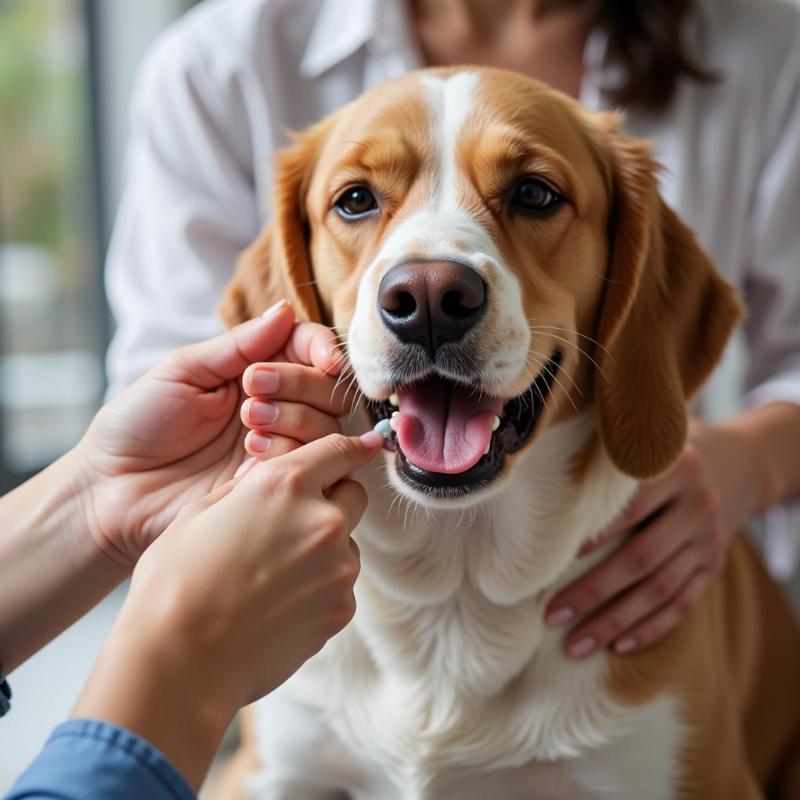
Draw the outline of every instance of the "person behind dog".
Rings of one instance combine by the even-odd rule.
[[[326,369],[327,385],[314,374],[318,403],[329,413],[342,413],[346,396],[335,388],[331,332],[313,323],[295,326],[293,310],[284,302],[267,315],[213,339],[176,351],[101,410],[76,448],[0,501],[0,665],[9,673],[89,609],[132,572],[131,588],[69,722],[58,727],[33,765],[21,776],[7,798],[155,800],[193,797],[237,709],[276,688],[348,622],[354,611],[353,585],[359,570],[358,550],[349,536],[367,506],[364,488],[346,476],[377,454],[384,439],[373,431],[360,438],[331,435],[266,463],[242,462],[239,380],[253,381],[247,365],[275,357],[271,373],[284,383],[279,395],[288,403],[304,396],[308,375]],[[3,683],[0,712],[9,710],[9,684]]]
[[[722,274],[742,291],[748,311],[744,332],[748,347],[745,410],[715,423],[706,418],[708,394],[703,395],[682,457],[666,475],[644,486],[625,516],[597,540],[617,536],[624,545],[551,601],[547,621],[570,629],[565,642],[568,654],[582,658],[609,644],[619,653],[637,650],[664,636],[687,614],[724,562],[730,537],[756,514],[769,510],[791,524],[770,529],[772,568],[792,572],[798,519],[788,508],[800,485],[800,417],[800,233],[795,214],[800,204],[800,9],[785,0],[643,0],[623,3],[600,0],[366,0],[354,5],[337,0],[218,0],[201,4],[162,38],[144,65],[134,102],[128,178],[108,265],[108,289],[118,328],[107,363],[114,388],[126,385],[167,349],[218,331],[214,310],[239,255],[264,228],[272,151],[287,143],[286,128],[302,129],[379,82],[418,67],[469,63],[510,68],[540,79],[596,109],[626,108],[626,131],[653,141],[656,158],[664,164],[661,193],[690,225]],[[248,409],[250,451],[264,456],[293,445],[277,428],[287,414],[265,391]],[[299,441],[337,429],[335,421],[313,412]]]

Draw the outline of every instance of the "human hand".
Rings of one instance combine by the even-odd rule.
[[[263,460],[292,451],[304,444],[332,433],[342,432],[337,418],[352,409],[354,397],[350,382],[340,375],[344,355],[337,348],[331,349],[331,342],[335,340],[333,332],[319,325],[306,324],[290,342],[285,352],[271,359],[270,363],[251,364],[242,375],[242,386],[247,397],[241,408],[241,420],[250,430],[245,439],[245,449],[254,459]],[[326,360],[334,366],[322,368]]]
[[[370,431],[361,438],[332,435],[276,459],[255,465],[248,473],[187,506],[167,530],[144,553],[134,569],[130,592],[73,715],[109,720],[142,735],[164,752],[196,787],[228,723],[239,707],[276,688],[350,620],[356,608],[352,589],[359,570],[358,551],[349,536],[366,508],[366,494],[361,485],[345,477],[379,453],[384,439]]]
[[[549,603],[545,615],[549,625],[565,625],[581,620],[566,638],[566,653],[579,659],[609,644],[618,654],[635,651],[654,643],[671,631],[694,607],[712,577],[723,569],[731,536],[761,505],[762,484],[755,455],[748,457],[752,443],[732,427],[692,421],[688,443],[677,463],[664,475],[641,486],[624,513],[597,538],[581,547],[580,557],[617,538],[622,544],[590,571],[559,592]]]
[[[115,562],[129,569],[149,544],[167,527],[186,503],[203,496],[232,477],[244,458],[242,443],[245,432],[238,414],[243,395],[239,378],[250,363],[272,358],[298,361],[298,365],[281,364],[282,370],[290,367],[336,371],[333,333],[322,326],[305,322],[295,327],[293,310],[283,302],[261,318],[251,320],[211,340],[178,349],[100,411],[75,451],[85,484],[90,487],[85,514],[93,542]]]

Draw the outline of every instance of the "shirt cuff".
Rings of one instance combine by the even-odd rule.
[[[110,798],[118,800],[196,800],[196,795],[165,756],[144,739],[127,730],[103,721],[84,719],[67,721],[55,729],[39,755],[13,786],[5,800],[98,800]]]
[[[745,407],[750,408],[755,408],[774,402],[786,402],[795,404],[800,406],[800,373],[771,379],[755,387],[745,395]]]
[[[800,499],[792,499],[772,508],[765,514],[766,532],[764,544],[764,556],[769,570],[775,579],[789,581],[800,565]],[[788,402],[800,406],[800,372],[791,372],[768,380],[749,391],[745,398],[747,408],[756,408],[774,402]]]

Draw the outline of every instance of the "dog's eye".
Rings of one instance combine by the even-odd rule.
[[[511,206],[517,209],[534,212],[545,212],[553,209],[561,203],[563,198],[554,191],[544,182],[535,178],[528,177],[522,179],[517,185],[511,199]]]
[[[340,215],[347,219],[357,219],[377,209],[378,205],[374,195],[367,186],[354,186],[346,190],[336,201],[335,206]]]

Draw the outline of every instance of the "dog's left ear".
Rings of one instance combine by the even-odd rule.
[[[599,344],[596,392],[600,434],[613,463],[626,474],[643,480],[664,472],[682,452],[687,432],[686,402],[709,376],[742,312],[735,290],[720,277],[689,229],[660,198],[656,176],[658,169],[646,144],[619,133],[617,119],[606,117],[601,143],[606,153],[607,174],[612,198],[609,232],[610,248],[606,289],[596,330]]]
[[[300,320],[322,321],[322,315],[314,281],[309,250],[309,228],[306,211],[306,198],[310,182],[329,123],[328,118],[302,134],[295,136],[293,145],[278,153],[275,159],[275,180],[272,205],[273,217],[265,231],[240,257],[233,277],[218,307],[219,318],[229,327],[257,316],[279,299],[284,298],[291,302]]]

